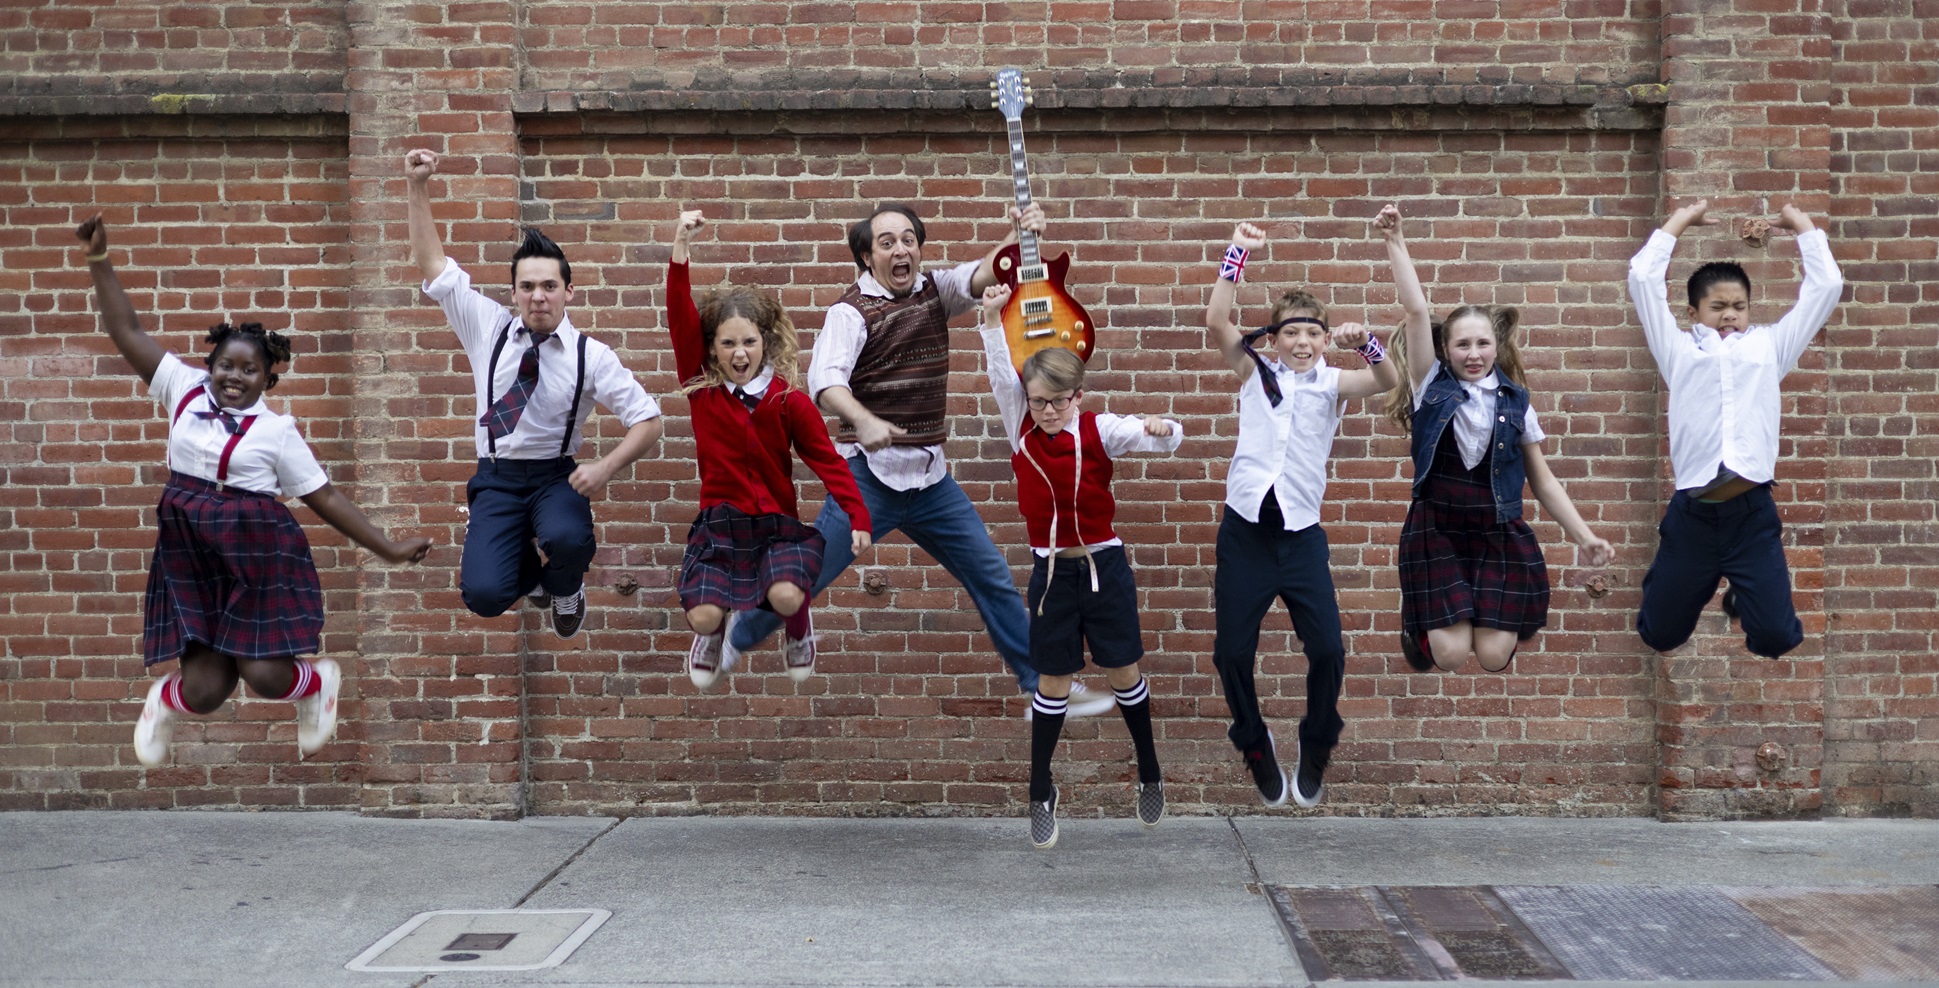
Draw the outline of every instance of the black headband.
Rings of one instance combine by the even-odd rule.
[[[1294,316],[1279,321],[1270,325],[1251,330],[1245,336],[1246,343],[1250,344],[1263,337],[1274,334],[1281,329],[1289,325],[1302,324],[1318,325],[1323,331],[1331,332],[1325,320],[1308,316]]]

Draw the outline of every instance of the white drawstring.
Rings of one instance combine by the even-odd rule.
[[[1050,552],[1044,597],[1048,597],[1049,587],[1054,578],[1058,556],[1057,534],[1060,515],[1054,486],[1046,472],[1029,451],[1027,442],[1030,431],[1041,431],[1033,420],[1018,444],[1026,459],[1039,474],[1050,493],[1053,511],[1049,532]],[[1082,428],[1072,433],[1075,446],[1075,463],[1073,495],[1073,526],[1078,545],[1083,547],[1086,566],[1089,572],[1092,592],[1097,593],[1100,588],[1096,567],[1089,548],[1081,537],[1081,506],[1079,502],[1082,478]],[[1042,598],[1039,599],[1036,616],[1041,616]]]

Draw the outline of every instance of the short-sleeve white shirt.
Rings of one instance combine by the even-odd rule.
[[[261,399],[246,409],[218,411],[207,385],[211,377],[206,370],[189,366],[172,353],[164,355],[148,385],[148,391],[171,420],[168,443],[168,464],[172,470],[228,486],[275,496],[303,497],[329,484],[328,477],[301,434],[295,418],[275,412]],[[234,435],[215,415],[227,416],[233,421],[245,416],[254,418],[231,453],[225,478],[220,475],[221,457]],[[185,398],[198,387],[205,389],[177,413]]]
[[[1283,400],[1275,407],[1265,393],[1258,368],[1247,377],[1239,392],[1239,438],[1228,473],[1226,506],[1250,522],[1259,522],[1259,506],[1269,489],[1277,496],[1286,531],[1297,531],[1318,523],[1327,472],[1326,462],[1345,407],[1339,396],[1340,370],[1323,363],[1304,373],[1295,373],[1275,358],[1266,357],[1266,368],[1276,374]]]

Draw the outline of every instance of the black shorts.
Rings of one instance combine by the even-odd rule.
[[[1144,655],[1134,577],[1123,546],[1115,546],[1096,551],[1087,558],[1036,557],[1027,592],[1027,605],[1031,615],[1030,663],[1041,675],[1072,676],[1084,669],[1084,644],[1088,642],[1093,664],[1103,668],[1120,668],[1137,662]],[[1092,591],[1090,567],[1096,566],[1098,590]],[[1049,579],[1049,567],[1056,566],[1055,579]]]

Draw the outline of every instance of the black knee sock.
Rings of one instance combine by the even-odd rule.
[[[1149,784],[1161,781],[1161,773],[1155,749],[1155,741],[1150,711],[1149,694],[1143,677],[1128,690],[1114,690],[1120,712],[1129,730],[1135,746],[1140,782]]]
[[[1066,718],[1067,698],[1050,698],[1040,692],[1034,695],[1032,703],[1031,768],[1029,787],[1030,802],[1043,802],[1050,798],[1052,787],[1050,764]]]

